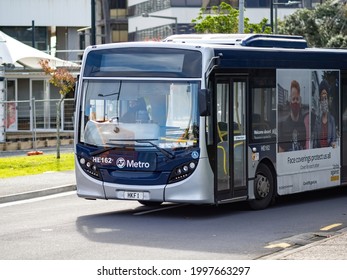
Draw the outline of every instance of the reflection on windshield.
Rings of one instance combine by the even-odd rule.
[[[108,146],[112,143],[132,145],[138,148],[143,147],[147,140],[148,148],[158,147],[164,149],[185,148],[197,145],[199,132],[198,119],[198,82],[159,82],[99,80],[88,80],[83,83],[83,92],[85,97],[82,112],[84,116],[81,127],[81,142],[98,146]]]

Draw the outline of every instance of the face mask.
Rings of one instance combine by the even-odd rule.
[[[298,103],[291,103],[291,110],[293,114],[295,117],[299,115],[300,109],[300,104]]]
[[[321,101],[320,105],[321,107],[321,111],[324,113],[328,112],[328,100],[325,100]]]

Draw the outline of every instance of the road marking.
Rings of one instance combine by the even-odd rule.
[[[327,231],[332,229],[336,227],[338,227],[342,225],[342,223],[337,223],[333,224],[320,228],[321,231]]]
[[[27,199],[10,202],[2,203],[0,204],[0,208],[2,208],[17,205],[29,203],[45,200],[49,199],[71,195],[73,194],[76,195],[76,191],[68,191],[70,192],[66,192],[49,195],[40,197]]]
[[[291,246],[291,244],[283,242],[284,243],[279,243],[271,244],[264,247],[270,249],[275,248],[283,248],[281,249],[287,248]]]

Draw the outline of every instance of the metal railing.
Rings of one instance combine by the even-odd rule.
[[[6,133],[25,132],[30,132],[34,135],[38,132],[42,133],[49,132],[53,132],[57,131],[57,104],[59,103],[60,99],[37,100],[34,98],[30,100],[6,101],[0,101],[0,115],[4,116],[0,122],[0,131],[3,131],[4,136],[0,138],[0,142],[6,142]],[[72,132],[74,129],[74,99],[64,99],[61,104],[60,125],[59,129],[63,132]]]

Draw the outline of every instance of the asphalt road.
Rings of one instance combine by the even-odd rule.
[[[195,206],[166,204],[160,209],[153,210],[131,201],[91,201],[78,198],[74,192],[22,202],[8,203],[0,205],[0,260],[43,260],[47,259],[60,260],[183,260],[255,260],[282,250],[281,243],[294,247],[305,245],[347,225],[346,191],[333,190],[296,196],[291,196],[281,200],[277,205],[262,211],[252,211],[243,203],[219,206]],[[320,230],[325,226],[338,223],[341,225],[327,232]]]

